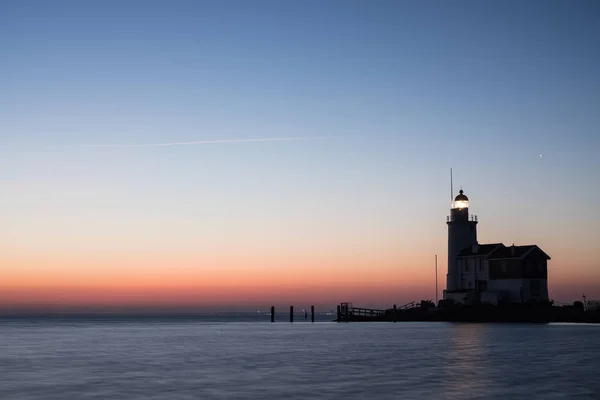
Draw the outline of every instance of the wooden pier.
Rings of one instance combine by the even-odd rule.
[[[409,314],[425,311],[431,307],[433,303],[429,301],[413,301],[400,306],[393,305],[391,309],[376,309],[355,307],[350,303],[342,303],[337,306],[337,317],[336,322],[352,322],[383,321],[398,322],[409,319]],[[415,318],[411,316],[410,319]]]
[[[361,321],[384,321],[386,316],[386,310],[377,309],[373,309],[353,307],[351,303],[342,303],[338,308],[338,315],[337,322]]]
[[[518,322],[533,323],[566,322],[577,323],[600,323],[600,309],[584,310],[582,304],[558,307],[549,302],[544,303],[505,304],[497,306],[483,304],[470,306],[440,305],[436,306],[431,300],[422,300],[408,303],[398,307],[394,305],[386,310],[354,307],[351,303],[341,303],[338,307],[336,322],[374,322],[378,321],[397,322],[486,322],[503,322],[514,323]]]

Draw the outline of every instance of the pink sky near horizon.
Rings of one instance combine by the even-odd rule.
[[[246,310],[275,306],[318,304],[329,308],[346,301],[365,307],[383,307],[425,299],[435,300],[434,260],[431,255],[417,252],[412,259],[404,257],[401,265],[402,254],[387,254],[371,258],[367,255],[319,254],[255,254],[223,255],[213,254],[209,257],[155,255],[147,256],[131,254],[89,258],[84,255],[54,254],[0,256],[3,267],[0,289],[0,309],[63,308],[88,306],[149,308],[156,307]],[[587,267],[579,263],[575,271],[564,254],[551,252],[552,259],[549,263],[549,285],[551,298],[562,303],[581,299],[582,294],[586,294],[588,299],[599,298],[598,277],[591,265]],[[439,299],[445,286],[446,255],[438,255]]]

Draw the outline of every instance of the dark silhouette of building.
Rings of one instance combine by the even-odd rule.
[[[461,189],[453,202],[450,214],[447,218],[448,232],[448,268],[446,289],[443,294],[444,299],[463,304],[489,303],[496,304],[503,302],[518,303],[534,301],[548,301],[547,264],[550,257],[536,245],[514,246],[506,246],[502,243],[482,244],[477,243],[477,216],[469,214],[469,199]]]

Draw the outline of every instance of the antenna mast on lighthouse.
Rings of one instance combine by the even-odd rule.
[[[452,167],[450,170],[450,174],[451,190],[451,206],[453,201],[454,200],[453,191],[453,182],[452,171]]]

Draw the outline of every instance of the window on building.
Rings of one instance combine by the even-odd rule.
[[[464,265],[465,264],[464,268],[465,272],[470,272],[469,264],[468,261],[465,261]]]
[[[479,259],[478,262],[478,270],[479,272],[483,272],[483,264],[481,259]]]
[[[507,271],[507,265],[506,261],[502,261],[501,264],[501,271],[504,273],[508,272]]]
[[[533,295],[540,295],[541,291],[541,285],[539,280],[530,280],[530,293]]]
[[[470,280],[468,283],[468,287],[471,288],[471,285],[472,287]]]

